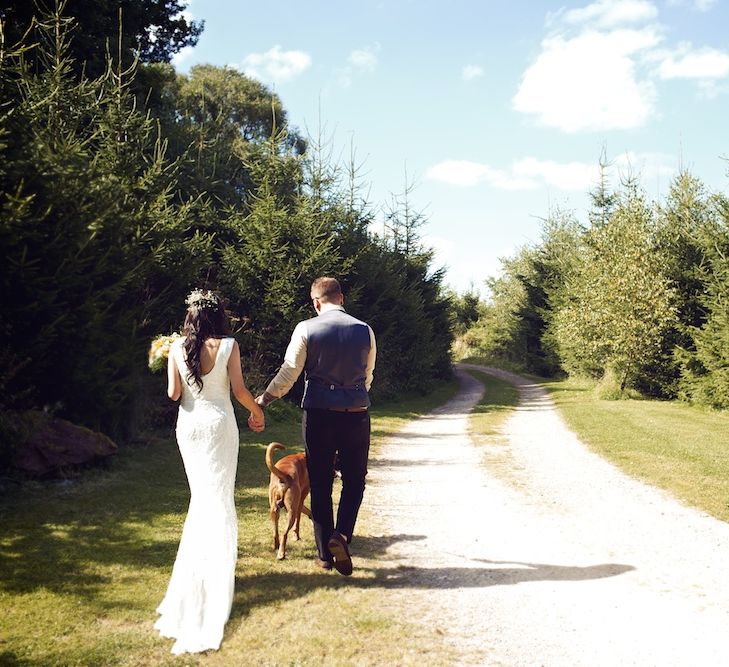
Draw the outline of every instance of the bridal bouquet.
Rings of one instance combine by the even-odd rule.
[[[167,360],[172,343],[182,336],[178,333],[174,333],[169,335],[160,335],[154,338],[151,344],[148,355],[148,365],[151,371],[155,373],[162,371],[166,368]]]

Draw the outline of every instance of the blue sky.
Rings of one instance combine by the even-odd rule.
[[[320,123],[346,159],[352,143],[368,177],[372,204],[386,203],[405,186],[405,175],[418,185],[410,201],[430,219],[422,231],[425,243],[436,250],[436,266],[446,266],[446,282],[461,292],[472,285],[482,291],[485,278],[498,274],[500,257],[511,256],[520,246],[539,240],[541,221],[555,205],[585,220],[589,190],[596,181],[598,159],[605,150],[615,183],[628,170],[639,175],[650,198],[662,198],[679,165],[687,167],[712,190],[728,192],[729,26],[728,0],[598,0],[593,2],[453,0],[289,1],[190,0],[187,12],[206,25],[198,45],[175,56],[175,65],[182,73],[198,62],[232,66],[260,79],[280,94],[292,125],[315,134]]]

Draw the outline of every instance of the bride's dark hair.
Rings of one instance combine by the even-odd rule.
[[[188,379],[192,378],[201,391],[203,387],[201,364],[201,352],[203,345],[208,338],[219,338],[231,335],[228,319],[221,301],[218,296],[208,291],[194,290],[187,299],[188,308],[183,329],[184,339],[183,343],[188,371]]]

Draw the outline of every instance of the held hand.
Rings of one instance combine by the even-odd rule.
[[[266,405],[264,398],[264,394],[261,394],[255,398],[255,402],[261,407],[265,407]]]
[[[255,432],[262,432],[265,428],[265,419],[262,413],[259,417],[251,413],[248,418],[247,422],[250,429]]]

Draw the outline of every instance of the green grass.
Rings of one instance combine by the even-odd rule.
[[[500,428],[513,409],[517,406],[519,398],[517,389],[509,383],[486,373],[475,371],[469,371],[470,374],[484,384],[485,388],[483,396],[472,412],[469,421],[469,428],[472,436],[478,439],[490,440],[499,433]]]
[[[234,605],[220,652],[175,658],[168,653],[173,641],[159,638],[153,627],[156,607],[165,592],[190,496],[180,458],[172,436],[151,438],[141,446],[123,449],[108,469],[90,471],[66,482],[29,484],[4,494],[0,501],[0,665],[145,665],[446,665],[453,661],[451,652],[437,628],[425,627],[407,613],[407,587],[388,584],[388,571],[377,562],[394,537],[371,537],[365,520],[359,525],[355,554],[358,568],[350,579],[320,571],[313,565],[313,539],[310,523],[302,522],[302,542],[290,541],[286,561],[275,560],[267,503],[268,472],[264,463],[265,445],[278,439],[292,449],[301,449],[299,410],[276,403],[269,411],[269,426],[264,434],[253,434],[243,428],[236,491],[240,538]],[[375,407],[373,411],[373,448],[393,430],[451,398],[457,387],[451,382],[428,396]]]
[[[188,502],[187,484],[174,440],[170,436],[150,438],[141,446],[123,449],[108,469],[90,471],[66,482],[29,484],[0,497],[0,665],[262,665],[448,665],[457,660],[441,629],[420,623],[416,610],[411,609],[407,575],[387,568],[386,547],[405,536],[375,536],[367,529],[367,495],[355,545],[356,572],[350,579],[317,570],[313,564],[313,542],[310,524],[302,523],[302,542],[290,542],[286,561],[276,562],[267,512],[267,472],[263,458],[266,443],[278,439],[292,449],[301,449],[299,411],[279,402],[269,409],[269,428],[260,436],[243,429],[236,493],[240,535],[235,601],[221,651],[205,655],[173,657],[169,653],[171,640],[160,639],[152,626],[168,580]],[[546,385],[569,424],[587,444],[628,471],[727,521],[729,517],[729,415],[707,412],[679,404],[651,401],[598,401],[590,385],[573,382],[553,382]],[[508,469],[508,450],[499,437],[499,428],[517,402],[516,388],[484,373],[473,373],[487,388],[469,421],[472,436],[483,448],[485,459]],[[457,389],[451,382],[429,396],[376,406],[373,412],[373,447],[408,421],[447,401]]]
[[[677,402],[646,400],[599,400],[594,390],[594,384],[585,381],[565,380],[544,383],[570,427],[593,450],[619,466],[629,474],[668,491],[680,499],[725,521],[729,521],[729,414],[704,410]]]
[[[469,418],[469,431],[472,439],[481,449],[483,463],[488,467],[490,473],[508,480],[514,469],[512,458],[507,440],[501,436],[501,428],[504,422],[518,404],[519,396],[516,387],[500,379],[483,372],[469,371],[470,374],[484,384],[484,393],[480,401],[474,408]]]

